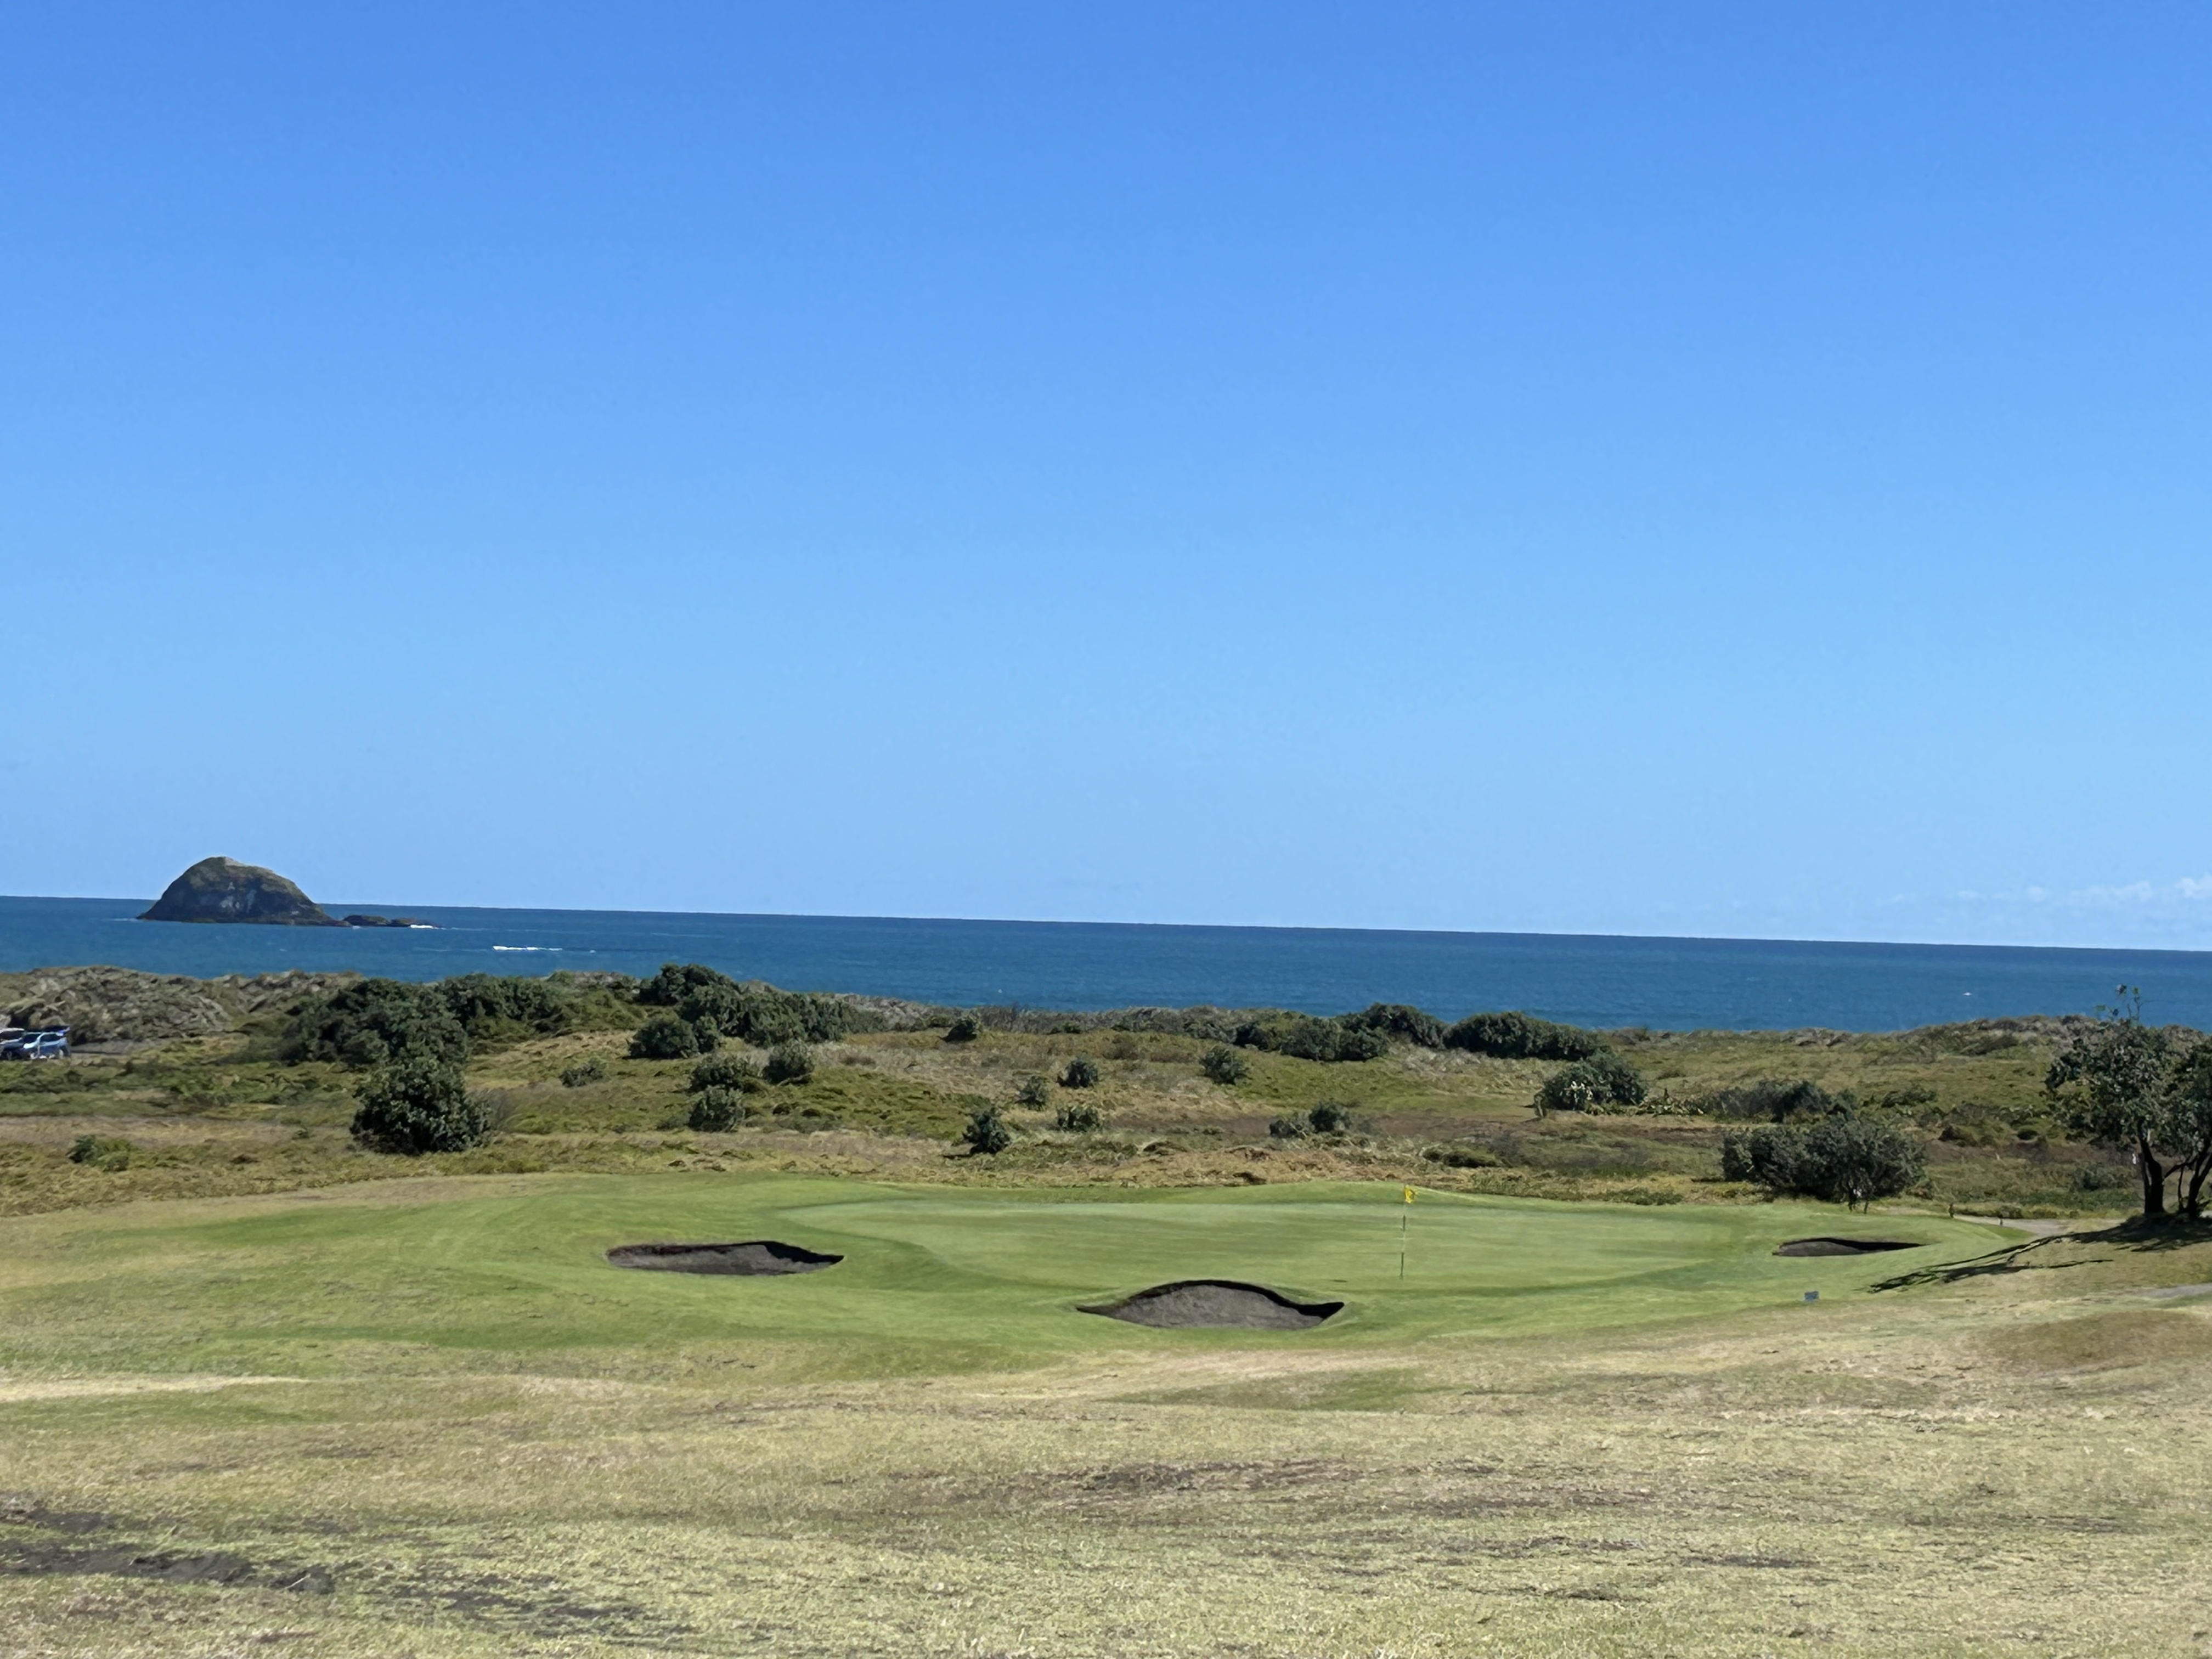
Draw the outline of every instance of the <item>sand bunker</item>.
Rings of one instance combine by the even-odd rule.
[[[1921,1241],[1828,1237],[1816,1237],[1785,1242],[1773,1251],[1774,1255],[1788,1257],[1826,1256],[1849,1256],[1923,1247]]]
[[[775,1240],[731,1243],[652,1243],[622,1246],[606,1251],[606,1260],[617,1267],[681,1273],[755,1276],[811,1273],[843,1261],[842,1255],[819,1253]]]
[[[1343,1302],[1297,1303],[1260,1285],[1235,1281],[1205,1279],[1174,1282],[1148,1288],[1115,1303],[1081,1306],[1082,1311],[1155,1328],[1284,1329],[1306,1328],[1323,1322],[1343,1309]]]

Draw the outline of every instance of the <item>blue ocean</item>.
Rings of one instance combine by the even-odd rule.
[[[326,908],[423,917],[435,931],[191,925],[133,921],[150,901],[0,897],[0,971],[92,963],[198,976],[341,968],[417,981],[472,971],[538,975],[562,968],[650,974],[666,960],[695,961],[791,988],[872,993],[950,1005],[1009,1004],[1077,1010],[1138,1005],[1270,1006],[1335,1013],[1378,1000],[1412,1003],[1449,1019],[1478,1009],[1515,1008],[1579,1024],[1678,1029],[1825,1028],[1875,1031],[2001,1015],[2090,1012],[2124,983],[2142,987],[2147,1018],[2212,1028],[2212,952],[1294,928],[441,908],[360,902]]]

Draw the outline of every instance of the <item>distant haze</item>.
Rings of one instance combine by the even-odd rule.
[[[732,7],[676,1],[647,8],[24,6],[0,16],[0,552],[10,617],[0,658],[0,891],[144,897],[213,853],[276,868],[319,899],[383,893],[400,903],[2182,946],[2212,946],[2212,787],[2203,642],[2212,607],[2212,10],[2187,5],[1522,6]]]

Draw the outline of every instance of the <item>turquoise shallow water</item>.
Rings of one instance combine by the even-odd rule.
[[[2148,1018],[2212,1028],[2212,953],[1517,934],[463,908],[350,902],[326,908],[423,916],[440,924],[433,932],[139,923],[131,919],[150,901],[0,897],[0,971],[91,962],[200,976],[308,967],[425,980],[471,970],[532,975],[562,968],[650,973],[665,960],[696,961],[790,988],[874,993],[951,1004],[1008,1003],[1076,1009],[1150,1005],[1275,1006],[1333,1013],[1379,1000],[1410,1002],[1449,1018],[1479,1008],[1520,1007],[1549,1018],[1602,1026],[1885,1030],[1996,1015],[2087,1012],[2124,983],[2142,986]]]

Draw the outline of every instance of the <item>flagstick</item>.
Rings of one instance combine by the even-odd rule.
[[[1406,1273],[1407,1227],[1409,1223],[1409,1209],[1401,1211],[1401,1281],[1404,1279]]]

